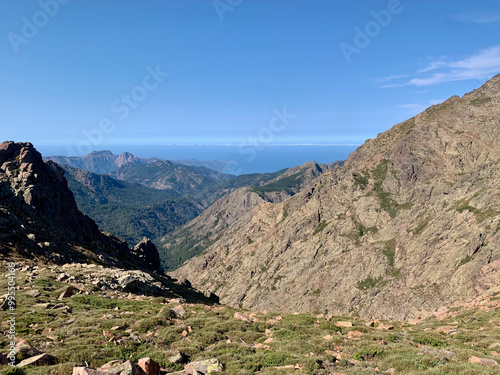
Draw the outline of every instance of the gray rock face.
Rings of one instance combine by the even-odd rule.
[[[268,310],[308,312],[317,310],[335,314],[356,312],[367,317],[408,318],[486,293],[500,276],[500,200],[497,193],[500,180],[500,74],[478,89],[461,98],[453,97],[400,124],[364,144],[351,154],[344,166],[322,174],[299,193],[281,203],[262,202],[230,224],[223,234],[202,254],[171,274],[175,277],[188,279],[195,288],[218,294],[222,303],[258,310]]]

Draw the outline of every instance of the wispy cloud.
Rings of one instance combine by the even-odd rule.
[[[500,13],[482,12],[473,12],[469,13],[463,13],[453,14],[448,17],[455,21],[466,23],[474,23],[483,24],[496,22],[500,21]]]
[[[380,86],[383,88],[392,88],[410,86],[422,87],[435,85],[441,83],[477,79],[489,79],[500,72],[500,46],[495,46],[487,49],[482,50],[471,56],[461,60],[455,60],[445,57],[441,57],[433,61],[426,67],[417,71],[410,80],[401,80],[400,76],[394,76],[395,78],[379,81],[379,83],[397,81]]]
[[[374,82],[375,83],[381,83],[386,82],[397,79],[405,78],[409,77],[406,75],[393,75],[389,76],[375,79]]]
[[[431,101],[421,104],[423,103],[400,104],[399,107],[407,110],[414,115],[420,113],[429,107],[433,105],[439,104],[443,102],[445,100],[431,100]]]

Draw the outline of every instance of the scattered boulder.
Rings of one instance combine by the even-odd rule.
[[[175,316],[179,318],[183,318],[186,312],[183,306],[182,305],[178,305],[180,306],[177,306],[170,310],[175,314]]]
[[[138,362],[138,366],[148,375],[160,375],[160,368],[159,364],[150,358],[146,357],[147,358],[140,358]]]
[[[353,323],[349,321],[337,321],[336,324],[337,327],[342,327],[346,328],[353,327]]]
[[[0,305],[0,309],[4,311],[8,310],[10,307],[8,303],[9,300],[7,299],[8,298],[4,299],[2,303]]]
[[[250,317],[238,312],[235,312],[233,317],[235,318],[233,319],[237,319],[248,322],[252,322],[251,321]]]
[[[486,367],[493,367],[498,365],[498,364],[495,360],[486,358],[482,358],[474,356],[470,357],[469,356],[468,362],[474,364],[478,364],[482,365]]]
[[[394,329],[394,325],[391,325],[382,323],[375,329],[382,330],[392,330]]]
[[[45,353],[42,353],[42,354],[28,358],[22,361],[18,364],[17,363],[16,367],[21,368],[29,366],[47,366],[55,364],[57,361],[55,358]]]
[[[178,351],[177,352],[168,357],[167,360],[172,364],[178,364],[185,363],[187,358],[186,357],[182,352]]]
[[[224,369],[222,365],[217,358],[212,358],[210,359],[192,362],[185,366],[184,370],[187,375],[206,374],[210,374],[216,372],[220,372]]]
[[[452,331],[456,330],[459,327],[457,326],[443,326],[436,328],[435,331],[438,332],[447,334],[451,332]]]
[[[97,369],[89,367],[74,367],[72,375],[147,375],[141,368],[130,361],[122,362],[124,361],[112,361]]]
[[[59,282],[61,282],[69,278],[70,276],[66,273],[62,273],[58,275],[56,279]]]
[[[143,264],[145,268],[151,271],[161,271],[161,266],[159,254],[157,249],[153,242],[148,238],[144,237],[142,241],[132,248],[131,253],[138,258],[139,261]]]
[[[58,298],[59,301],[63,300],[63,299],[71,297],[74,293],[74,291],[73,287],[69,286],[61,293],[61,294]]]
[[[22,339],[16,344],[15,350],[16,356],[20,354],[22,358],[28,358],[40,355],[42,352],[30,345],[26,340]]]
[[[94,368],[86,367],[74,367],[73,370],[72,375],[100,375],[103,373],[101,371]]]
[[[363,335],[363,333],[359,331],[349,331],[347,335],[349,339],[357,340],[358,339]]]
[[[103,369],[107,369],[115,367],[123,364],[125,362],[122,360],[114,360],[107,363],[100,367],[101,371]]]
[[[35,298],[41,295],[40,291],[35,289],[30,290],[26,291],[26,294],[32,297],[36,297]]]
[[[123,290],[126,291],[131,291],[135,289],[139,284],[139,280],[136,278],[130,275],[124,275],[118,279],[118,283]]]

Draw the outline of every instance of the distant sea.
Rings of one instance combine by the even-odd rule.
[[[300,165],[306,162],[313,161],[326,164],[340,160],[345,160],[351,152],[359,146],[353,145],[269,145],[259,147],[255,146],[217,145],[151,145],[147,146],[141,145],[103,145],[95,150],[109,150],[116,154],[120,154],[126,151],[141,157],[156,157],[171,160],[194,159],[203,161],[214,160],[221,161],[227,159],[231,160],[229,173],[238,174],[275,172],[282,169]],[[67,146],[34,145],[45,156],[79,156]]]

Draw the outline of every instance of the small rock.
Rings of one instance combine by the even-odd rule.
[[[64,280],[68,279],[70,276],[66,273],[62,273],[58,275],[56,279],[58,282],[62,282]]]
[[[336,324],[337,327],[343,327],[347,328],[349,327],[353,327],[353,323],[349,321],[337,321]]]
[[[167,360],[172,364],[176,364],[185,363],[186,359],[186,356],[182,353],[178,351],[176,353],[168,357]]]
[[[183,306],[181,305],[178,306],[170,310],[179,318],[183,318],[186,312]]]
[[[192,362],[185,366],[184,370],[187,375],[194,375],[199,373],[206,374],[210,374],[216,372],[220,372],[224,369],[222,365],[217,358],[215,358],[204,360]]]
[[[456,329],[459,327],[457,326],[442,326],[435,329],[436,332],[439,332],[447,334],[451,331]]]
[[[142,358],[138,360],[138,365],[146,374],[147,375],[160,375],[160,368],[159,364],[150,358],[146,357],[147,358]]]
[[[125,362],[122,360],[114,360],[107,363],[100,367],[100,369],[107,369],[115,367],[123,364]]]
[[[86,367],[74,367],[73,370],[72,375],[101,375],[104,373],[103,372],[94,368]]]
[[[250,317],[238,312],[235,312],[233,318],[236,319],[243,320],[241,321],[251,322],[251,321]]]
[[[266,321],[266,324],[275,325],[279,324],[280,323],[276,320],[274,319],[270,319]]]
[[[362,332],[358,331],[351,331],[349,332],[348,332],[347,336],[349,337],[347,338],[354,339],[359,339],[363,334]]]
[[[56,362],[55,358],[45,353],[42,353],[42,354],[32,357],[26,359],[17,364],[16,367],[21,368],[28,366],[46,366],[54,364]]]
[[[469,357],[468,361],[472,364],[478,364],[482,365],[486,367],[493,367],[498,365],[498,364],[495,360],[486,358],[482,358],[474,356],[470,357]]]
[[[490,345],[489,348],[492,349],[496,348],[500,348],[500,343],[494,343]]]
[[[268,344],[274,342],[274,339],[270,337],[271,338],[267,338],[264,342],[266,344]]]
[[[392,330],[394,329],[394,325],[391,325],[382,323],[376,328],[379,330]]]
[[[73,287],[69,286],[64,290],[66,291],[62,292],[58,299],[60,301],[66,298],[68,298],[72,296],[74,292]]]
[[[24,358],[33,357],[42,354],[42,352],[30,345],[25,339],[21,339],[16,345],[15,347],[15,351],[16,355],[20,353]]]
[[[30,296],[35,297],[35,298],[41,295],[40,291],[35,289],[33,289],[26,292],[26,294]]]
[[[0,305],[0,309],[4,311],[8,310],[10,308],[8,303],[8,299],[4,299],[2,303]]]

